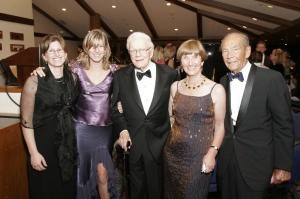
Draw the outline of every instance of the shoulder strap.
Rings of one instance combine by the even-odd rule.
[[[212,91],[217,84],[216,82],[212,87],[210,91],[210,95],[212,92]]]

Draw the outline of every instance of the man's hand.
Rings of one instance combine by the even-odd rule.
[[[117,142],[121,147],[122,148],[123,148],[125,152],[126,150],[127,152],[128,148],[129,150],[132,144],[129,133],[127,130],[123,130],[120,134],[119,138]]]
[[[46,76],[45,75],[45,74],[43,70],[44,69],[46,68],[44,67],[39,67],[37,68],[33,71],[32,72],[30,75],[33,76],[31,75],[42,77]]]
[[[288,171],[277,169],[276,168],[273,172],[271,180],[271,184],[279,184],[285,181],[287,181],[291,179],[291,173]]]

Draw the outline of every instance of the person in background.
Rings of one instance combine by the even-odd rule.
[[[224,136],[224,131],[225,103],[226,95],[223,86],[212,81],[201,74],[203,63],[207,59],[207,54],[200,41],[196,40],[187,40],[181,44],[177,52],[177,57],[187,75],[183,80],[177,81],[172,84],[169,102],[169,112],[172,128],[164,149],[164,175],[165,199],[179,199],[188,198],[207,199],[211,175],[216,163],[216,157]]]
[[[285,71],[283,63],[284,59],[284,53],[282,49],[274,49],[272,52],[272,56],[273,66],[269,69],[272,69],[276,71],[277,71],[282,74],[283,78],[285,75]]]
[[[176,68],[176,59],[175,61],[176,49],[177,49],[176,46],[171,43],[167,44],[164,48],[164,54],[165,64],[169,66],[171,68]]]
[[[157,45],[154,49],[154,51],[152,59],[155,63],[161,64],[165,64],[164,57],[164,51],[163,47],[162,47],[158,45],[158,47]]]
[[[245,34],[235,32],[227,34],[223,39],[221,46],[223,59],[226,65],[231,72],[221,79],[221,83],[224,87],[227,93],[225,123],[225,136],[221,147],[218,154],[218,167],[217,172],[218,184],[222,199],[265,199],[267,194],[267,188],[272,184],[278,184],[282,182],[287,181],[291,178],[291,172],[293,157],[293,144],[294,144],[290,97],[288,89],[283,78],[279,73],[272,70],[266,70],[249,63],[248,59],[251,53],[251,49],[248,38]]]
[[[154,46],[152,40],[147,34],[140,32],[135,32],[128,36],[126,45],[132,62],[132,64],[122,68],[115,72],[113,87],[112,103],[113,111],[112,117],[117,135],[119,136],[118,143],[126,152],[130,147],[129,158],[129,191],[130,199],[163,199],[163,160],[162,155],[163,147],[169,132],[170,128],[168,109],[168,105],[170,89],[171,84],[176,80],[177,76],[176,70],[155,63],[151,61]],[[119,100],[122,105],[123,112],[119,112],[118,105]]]
[[[268,56],[265,54],[267,49],[266,46],[266,42],[261,40],[256,44],[256,51],[261,52],[262,54],[262,63],[261,61],[262,65],[263,65],[269,68],[273,66],[271,65],[273,65],[271,60],[270,60],[269,56]]]
[[[93,29],[87,33],[82,44],[83,50],[75,63],[71,65],[72,71],[78,75],[79,85],[79,94],[75,109],[74,118],[76,127],[77,143],[79,155],[79,163],[77,177],[77,199],[91,199],[96,197],[103,199],[116,198],[118,194],[116,188],[115,183],[114,168],[111,156],[111,152],[113,141],[110,101],[111,100],[113,76],[118,66],[109,64],[109,58],[111,54],[107,36],[101,29]],[[37,70],[39,75],[43,76],[42,69],[40,68]]]
[[[27,79],[22,92],[21,101],[21,122],[23,135],[29,152],[28,161],[29,193],[31,199],[58,199],[75,198],[76,190],[76,177],[77,155],[75,130],[72,115],[74,106],[78,91],[76,77],[69,69],[65,62],[67,58],[65,42],[60,35],[47,35],[42,41],[40,47],[43,60],[46,62],[45,71],[45,77],[41,78],[36,76],[31,76]]]
[[[255,51],[251,53],[250,59],[249,61],[259,67],[260,67],[264,68],[269,69],[267,66],[263,65],[262,59],[263,55],[262,53],[258,51]]]

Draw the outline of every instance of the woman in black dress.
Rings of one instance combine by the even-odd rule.
[[[23,134],[28,150],[28,165],[29,191],[31,199],[70,199],[75,198],[76,190],[76,175],[77,155],[75,133],[74,126],[71,114],[78,90],[75,75],[72,74],[65,63],[67,56],[64,39],[59,35],[48,35],[43,40],[40,46],[41,52],[43,59],[46,63],[45,77],[41,78],[36,76],[32,76],[27,79],[22,92],[21,101],[21,121]]]

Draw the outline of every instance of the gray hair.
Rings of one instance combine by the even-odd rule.
[[[129,47],[132,41],[134,41],[136,39],[143,39],[146,43],[147,46],[153,48],[154,48],[154,45],[150,37],[150,36],[145,33],[141,32],[135,32],[133,33],[128,36],[126,46],[127,50],[129,50]]]
[[[246,47],[250,45],[249,38],[246,34],[238,32],[233,32],[226,34],[224,38],[222,40],[221,47],[222,49],[223,44],[222,46],[223,40],[224,40],[228,37],[233,35],[234,36],[240,37],[242,42],[242,44],[245,48]]]

